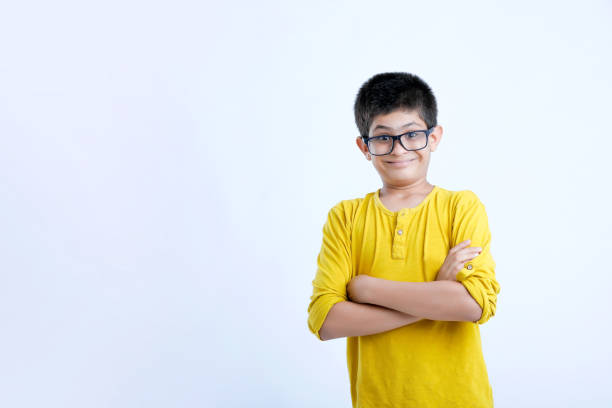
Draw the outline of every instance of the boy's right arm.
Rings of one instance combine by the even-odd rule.
[[[321,340],[327,340],[344,337],[363,336],[379,333],[391,330],[424,319],[415,316],[376,305],[368,304],[364,304],[348,301],[343,301],[333,305],[328,314],[319,332]]]
[[[351,221],[341,202],[329,211],[326,223],[323,228],[323,237],[321,249],[317,261],[317,271],[313,282],[313,291],[308,309],[308,327],[321,341],[340,337],[363,336],[388,331],[423,319],[402,312],[376,305],[351,302],[347,294],[347,286],[352,278],[351,240],[350,235]]]

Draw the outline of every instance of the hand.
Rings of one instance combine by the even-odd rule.
[[[480,254],[483,248],[478,247],[468,247],[470,240],[467,240],[460,243],[451,249],[437,275],[436,280],[449,280],[456,281],[457,273],[463,268],[464,264],[470,261]]]
[[[361,303],[368,303],[371,285],[376,278],[372,277],[368,275],[362,274],[363,275],[358,275],[351,279],[351,280],[347,286],[347,293],[350,300],[354,302]]]

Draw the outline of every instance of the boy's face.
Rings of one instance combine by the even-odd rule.
[[[371,161],[385,184],[397,186],[415,183],[426,178],[431,152],[435,151],[441,139],[443,130],[439,124],[428,137],[427,147],[419,150],[408,151],[402,147],[400,143],[396,141],[392,152],[387,155],[379,156],[371,155],[361,137],[357,137],[357,145],[366,158]],[[399,135],[414,130],[426,130],[427,126],[416,111],[396,110],[386,114],[377,115],[374,119],[369,130],[369,137],[385,135]]]

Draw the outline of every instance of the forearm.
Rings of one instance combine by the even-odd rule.
[[[333,305],[328,313],[323,325],[319,332],[321,339],[326,340],[343,337],[364,336],[388,331],[423,319],[395,310],[390,309],[376,305],[358,303],[350,301],[343,301]]]
[[[404,282],[380,279],[376,279],[371,285],[367,298],[367,303],[375,304],[398,311],[432,320],[453,321],[475,321],[480,318],[482,311],[479,305],[471,296],[467,290],[460,282],[447,280],[424,282]]]

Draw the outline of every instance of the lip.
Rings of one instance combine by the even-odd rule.
[[[391,166],[394,167],[403,167],[407,166],[412,162],[416,160],[417,159],[406,159],[408,160],[396,161],[387,161],[386,163]]]

